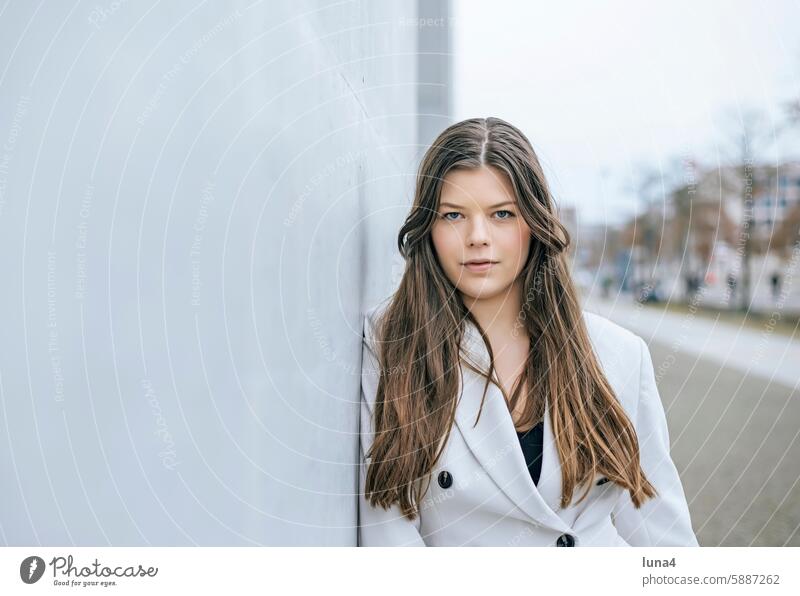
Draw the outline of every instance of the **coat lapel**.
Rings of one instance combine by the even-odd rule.
[[[544,417],[542,467],[538,489],[531,479],[510,413],[500,390],[494,383],[489,383],[482,412],[477,425],[473,426],[479,411],[485,379],[463,365],[461,400],[456,408],[455,421],[468,446],[485,471],[505,494],[524,512],[539,523],[562,531],[566,529],[565,523],[555,512],[560,495],[561,472],[547,409]],[[466,321],[465,335],[462,341],[462,357],[479,370],[489,371],[489,355],[480,333],[471,321]]]
[[[551,510],[558,511],[562,490],[561,484],[562,480],[560,462],[553,432],[549,410],[546,406],[544,415],[542,469],[537,487],[540,494]]]

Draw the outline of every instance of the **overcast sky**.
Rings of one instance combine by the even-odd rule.
[[[738,109],[759,108],[774,115],[788,98],[800,95],[800,0],[749,2],[627,2],[545,2],[453,0],[455,69],[455,118],[496,115],[518,126],[530,138],[544,166],[558,202],[578,206],[579,222],[619,221],[636,210],[636,201],[629,189],[640,164],[664,165],[671,156],[692,155],[705,163],[715,163],[726,152]],[[765,159],[798,157],[800,130],[764,151]]]

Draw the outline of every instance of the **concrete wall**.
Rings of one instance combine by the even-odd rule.
[[[456,18],[451,9],[449,0],[417,0],[418,52],[417,64],[419,85],[418,104],[418,137],[419,145],[418,156],[420,157],[442,130],[452,123],[452,116],[454,109],[452,77],[453,67],[453,30],[456,25]]]
[[[361,312],[389,292],[403,266],[395,247],[395,234],[409,206],[418,151],[416,1],[390,2],[113,2],[52,4],[10,3],[0,20],[0,244],[2,334],[0,338],[0,540],[7,545],[355,545],[357,447]]]

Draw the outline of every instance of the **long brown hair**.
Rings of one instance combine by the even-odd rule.
[[[571,238],[560,222],[539,161],[526,135],[504,120],[492,117],[463,120],[446,128],[426,152],[418,170],[413,207],[399,233],[398,247],[407,264],[399,285],[376,325],[376,351],[381,369],[373,416],[373,437],[364,493],[372,505],[387,508],[396,502],[407,519],[414,519],[454,422],[461,362],[459,349],[467,321],[473,322],[483,338],[490,358],[490,371],[476,371],[487,379],[478,419],[495,369],[491,345],[437,260],[430,233],[437,213],[443,180],[450,169],[493,166],[506,173],[512,182],[521,214],[532,233],[529,255],[520,276],[523,282],[522,310],[518,318],[532,340],[527,363],[507,404],[512,413],[524,386],[527,391],[522,420],[531,423],[540,419],[547,403],[562,470],[562,508],[571,503],[575,487],[588,483],[580,502],[586,497],[597,472],[628,490],[635,508],[657,493],[640,468],[637,434],[596,359],[571,279],[565,253]]]

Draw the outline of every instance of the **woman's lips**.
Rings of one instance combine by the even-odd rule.
[[[464,265],[469,271],[478,273],[483,272],[489,271],[493,266],[497,264],[496,262],[486,261],[488,262],[476,263],[465,263]]]

